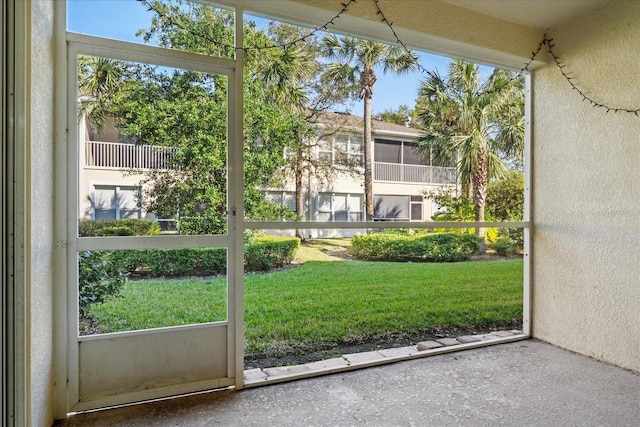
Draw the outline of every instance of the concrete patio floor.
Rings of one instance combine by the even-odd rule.
[[[97,412],[76,415],[57,425],[64,426],[253,426],[430,426],[453,425],[476,426],[511,425],[526,426],[640,426],[640,374],[590,359],[536,340],[526,340],[517,342],[434,356],[354,371],[237,391],[221,391]]]

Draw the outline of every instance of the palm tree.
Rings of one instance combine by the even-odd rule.
[[[332,80],[338,82],[348,81],[356,86],[358,90],[358,97],[364,101],[364,132],[363,137],[364,155],[365,212],[367,221],[373,220],[374,206],[372,183],[373,147],[371,123],[371,101],[373,94],[373,87],[376,81],[376,69],[381,69],[384,74],[389,71],[398,74],[402,74],[417,68],[417,57],[411,52],[399,46],[392,46],[367,40],[345,37],[340,38],[334,35],[329,35],[322,40],[321,52],[327,59],[338,61],[329,65],[327,69],[327,76]]]
[[[296,113],[304,112],[310,101],[310,91],[309,84],[319,72],[321,66],[317,58],[317,42],[315,37],[310,34],[309,30],[289,24],[270,22],[268,31],[248,31],[246,44],[258,46],[272,45],[281,46],[277,48],[259,50],[248,57],[246,66],[250,71],[249,84],[253,83],[252,88],[259,91],[259,96],[268,103],[290,111]]]
[[[114,92],[120,83],[124,70],[123,63],[112,59],[86,56],[80,56],[78,59],[78,89],[80,98],[79,111],[79,117],[83,116],[87,118],[90,132],[94,133],[102,131],[106,118],[110,115],[108,110],[113,99]]]
[[[431,71],[421,85],[417,102],[417,119],[427,134],[418,139],[417,152],[425,156],[431,156],[433,163],[447,166],[455,162],[463,191],[468,196],[473,196],[476,221],[484,222],[485,201],[489,179],[502,177],[506,171],[504,159],[522,156],[524,148],[524,92],[522,79],[505,70],[495,69],[489,78],[481,82],[479,67],[475,64],[460,60],[453,60],[450,65],[446,80],[436,72]],[[484,230],[477,227],[476,232],[480,237],[484,237]]]

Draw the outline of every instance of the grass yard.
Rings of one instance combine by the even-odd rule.
[[[522,319],[522,260],[440,264],[418,263],[409,264],[348,261],[331,263],[311,261],[296,269],[270,275],[247,277],[245,293],[245,336],[247,353],[285,353],[289,351],[325,348],[398,334],[414,334],[440,328],[487,328],[516,322]]]
[[[517,323],[522,319],[522,263],[521,259],[440,264],[428,263],[392,263],[343,260],[318,252],[318,248],[304,245],[298,256],[307,260],[299,267],[270,273],[245,276],[245,347],[247,355],[270,355],[322,350],[359,341],[401,334],[415,334],[441,329],[461,328],[484,329]],[[226,320],[226,278],[205,279],[144,280],[127,282],[122,297],[92,308],[92,314],[97,320],[103,333]]]

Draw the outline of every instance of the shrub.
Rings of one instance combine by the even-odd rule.
[[[133,232],[131,228],[119,226],[117,227],[113,226],[115,227],[104,227],[102,230],[102,235],[105,236],[132,236]]]
[[[265,234],[264,230],[249,229],[245,229],[243,233],[243,238],[245,246],[247,244],[254,243],[257,239],[262,238]]]
[[[487,186],[486,205],[486,213],[499,220],[506,221],[521,221],[523,217],[524,207],[524,192],[525,194],[524,175],[522,172],[511,172],[501,179],[492,182]]]
[[[503,256],[507,256],[513,254],[515,250],[515,245],[514,241],[510,238],[506,236],[501,236],[492,244],[492,248],[495,250],[498,255]]]
[[[139,277],[184,276],[204,276],[222,274],[226,272],[227,253],[225,248],[184,248],[182,249],[140,250],[129,250],[115,251],[114,258],[118,260],[119,264],[131,274]]]
[[[113,253],[106,251],[87,251],[79,254],[79,310],[81,316],[86,316],[89,306],[96,303],[103,303],[109,299],[117,296],[127,279],[127,276],[118,265],[117,261],[112,257]]]
[[[426,193],[426,196],[434,201],[441,208],[431,217],[435,221],[466,222],[471,222],[475,221],[475,208],[472,200],[462,195],[456,195],[456,190],[450,189],[439,189],[438,191]],[[435,228],[436,233],[474,233],[474,228]],[[498,237],[500,233],[499,228],[485,228],[485,235],[486,239],[489,243],[493,243]],[[489,222],[502,220],[494,215],[493,211],[489,210],[487,201],[487,209],[485,212],[484,220]]]
[[[512,172],[504,178],[489,184],[487,190],[486,209],[488,214],[501,221],[523,221],[524,197],[524,175],[520,172]],[[524,230],[521,228],[506,228],[500,230],[499,237],[504,236],[511,238],[514,244],[514,249],[523,250],[524,246]]]
[[[227,221],[226,217],[214,211],[208,211],[196,216],[181,218],[179,222],[178,233],[182,235],[196,235],[217,234],[221,234],[226,231]]]
[[[522,251],[524,248],[524,228],[504,228],[500,230],[499,237],[506,237],[510,238],[513,242],[514,246],[514,251],[517,250]]]
[[[86,237],[109,236],[132,236],[155,235],[160,234],[160,227],[158,223],[152,220],[144,219],[121,219],[89,220],[83,219],[79,221],[79,237]]]
[[[356,258],[374,261],[418,261],[445,262],[462,261],[479,252],[481,245],[480,239],[476,236],[471,234],[445,233],[413,236],[380,233],[353,237],[350,252]]]
[[[246,271],[266,271],[275,268],[279,268],[292,262],[296,251],[300,245],[300,239],[294,238],[267,236],[256,239],[252,244],[245,245],[245,256],[244,263]]]
[[[391,234],[410,235],[427,234],[430,232],[426,229],[420,228],[393,228],[391,229],[387,229],[380,232],[382,233]]]
[[[112,252],[113,259],[119,266],[133,275],[141,277],[180,276],[206,276],[226,273],[227,252],[225,248],[186,248],[184,249],[143,250],[125,250]],[[266,237],[256,238],[254,242],[245,245],[245,258],[244,263],[246,271],[264,271],[274,268],[279,268],[291,262],[300,243],[300,239],[287,237]]]

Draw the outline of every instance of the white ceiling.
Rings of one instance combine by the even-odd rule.
[[[609,0],[440,0],[444,2],[492,16],[514,23],[541,30],[545,30],[576,17],[608,1]]]

